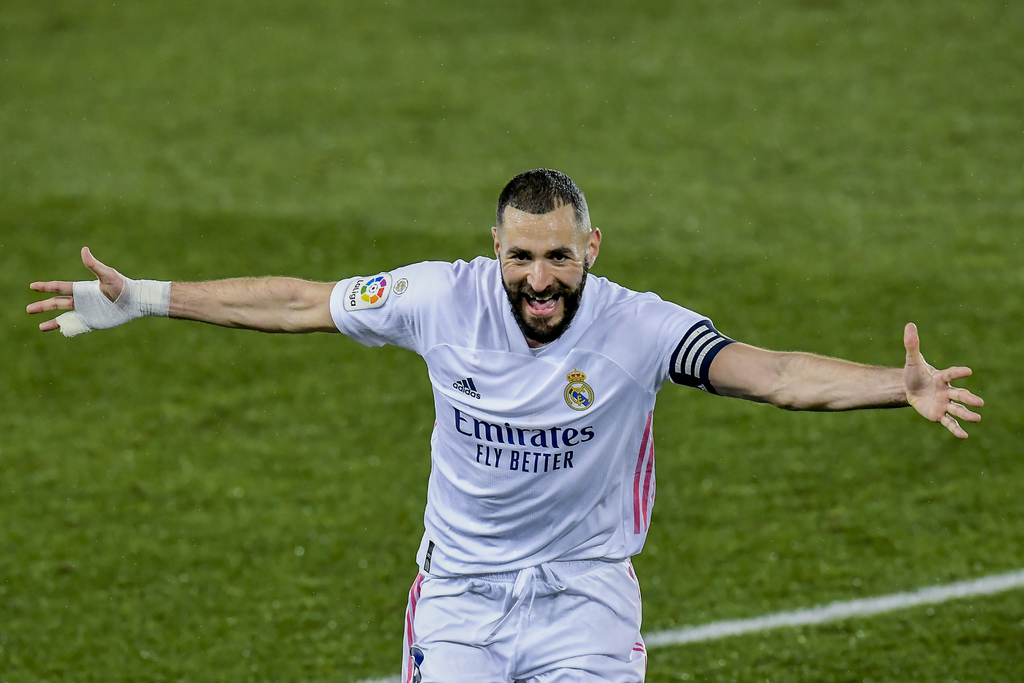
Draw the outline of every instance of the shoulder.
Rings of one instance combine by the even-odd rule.
[[[591,273],[588,277],[585,292],[585,296],[591,297],[595,305],[600,312],[605,314],[620,310],[628,311],[630,305],[636,303],[638,297],[643,297],[650,293],[642,293],[632,290],[602,276],[597,276]]]
[[[486,287],[493,285],[496,279],[500,278],[499,262],[494,258],[479,256],[468,262],[458,260],[446,265],[450,266],[452,279],[461,284],[473,283],[482,285]]]
[[[376,345],[388,343],[420,352],[448,335],[462,333],[479,317],[478,312],[486,303],[489,276],[499,277],[484,257],[471,262],[457,261],[453,263],[430,261],[416,263],[371,275],[355,277],[340,281],[333,289],[331,297],[331,313],[337,329],[365,344]]]
[[[644,385],[655,390],[669,377],[669,372],[679,358],[689,362],[692,358],[708,361],[702,365],[695,360],[684,364],[677,374],[690,376],[709,363],[712,357],[702,355],[711,342],[725,343],[706,316],[664,299],[652,292],[638,292],[601,278],[588,279],[588,288],[593,284],[595,310],[593,332],[589,342],[595,350],[615,359],[623,368]],[[697,373],[698,377],[706,381],[704,374]]]
[[[461,260],[450,262],[422,262],[394,270],[392,274],[395,281],[396,292],[422,302],[431,302],[434,306],[463,305],[472,300],[485,298],[493,291],[496,284],[500,284],[500,276],[496,260],[483,257],[479,257],[468,262]]]
[[[385,308],[420,317],[426,327],[435,327],[440,335],[444,326],[463,328],[479,318],[483,311],[494,307],[494,300],[502,290],[500,282],[500,272],[496,260],[480,257],[469,261],[440,262],[434,261],[417,263],[395,269],[390,274],[393,288]]]
[[[389,289],[388,295],[407,301],[443,301],[453,292],[475,287],[475,283],[487,281],[491,264],[497,263],[492,259],[480,257],[470,262],[460,260],[452,262],[434,261],[424,261],[396,268],[390,271],[359,279],[367,281],[383,277],[388,283]]]
[[[396,283],[403,278],[407,279],[410,285],[416,282],[426,285],[463,284],[476,281],[487,281],[497,270],[497,260],[480,256],[468,262],[461,260],[457,260],[453,262],[433,261],[426,261],[412,264],[395,269],[391,272],[396,279]]]
[[[629,323],[642,329],[646,329],[652,325],[660,326],[669,321],[676,326],[687,323],[694,324],[706,317],[680,305],[663,299],[655,293],[635,291],[604,278],[591,275],[587,283],[587,293],[593,293],[598,316],[610,319],[615,319],[618,324]]]

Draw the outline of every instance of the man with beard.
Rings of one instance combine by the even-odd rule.
[[[69,335],[117,325],[148,313],[271,332],[339,331],[366,345],[392,344],[417,352],[428,364],[437,420],[431,440],[432,466],[416,578],[411,591],[405,625],[404,682],[642,682],[647,657],[640,633],[641,594],[629,559],[643,548],[655,497],[653,411],[657,392],[667,381],[796,410],[832,410],[909,405],[963,439],[966,435],[954,418],[981,419],[964,405],[981,406],[981,399],[948,383],[971,373],[966,367],[937,371],[923,361],[914,325],[905,328],[906,366],[900,369],[878,368],[801,353],[776,353],[734,342],[718,332],[709,319],[649,293],[637,293],[587,272],[598,256],[602,233],[591,225],[585,198],[563,173],[540,168],[514,177],[500,194],[493,236],[496,258],[450,263],[427,262],[334,283],[314,283],[284,278],[187,283],[132,281],[100,263],[84,248],[83,259],[98,281],[33,283],[32,288],[59,295],[29,306],[29,312],[70,311],[39,326]]]

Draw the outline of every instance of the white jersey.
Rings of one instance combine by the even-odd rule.
[[[712,358],[731,341],[718,333],[707,318],[651,294],[635,292],[589,274],[577,315],[562,337],[538,349],[531,349],[513,317],[497,260],[480,257],[468,263],[423,262],[376,275],[339,281],[331,296],[331,314],[340,332],[370,347],[389,344],[414,351],[427,361],[437,418],[431,438],[431,464],[423,539],[416,559],[425,572],[445,576],[512,571],[553,561],[597,559],[622,560],[639,553],[645,541],[655,495],[653,417],[656,393],[667,380],[712,391],[707,377]]]

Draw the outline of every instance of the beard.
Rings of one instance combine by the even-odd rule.
[[[547,344],[559,338],[571,324],[579,308],[589,271],[589,263],[585,260],[582,275],[579,285],[573,288],[557,280],[550,286],[539,292],[535,291],[526,283],[525,279],[515,283],[509,283],[502,280],[511,308],[512,314],[525,337],[529,340],[542,344]],[[525,299],[545,299],[559,297],[563,302],[563,314],[560,320],[554,321],[534,318],[525,313]]]

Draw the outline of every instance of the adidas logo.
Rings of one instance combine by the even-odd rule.
[[[453,388],[467,395],[477,399],[481,399],[481,395],[476,388],[472,378],[467,378],[460,380],[453,383]]]

